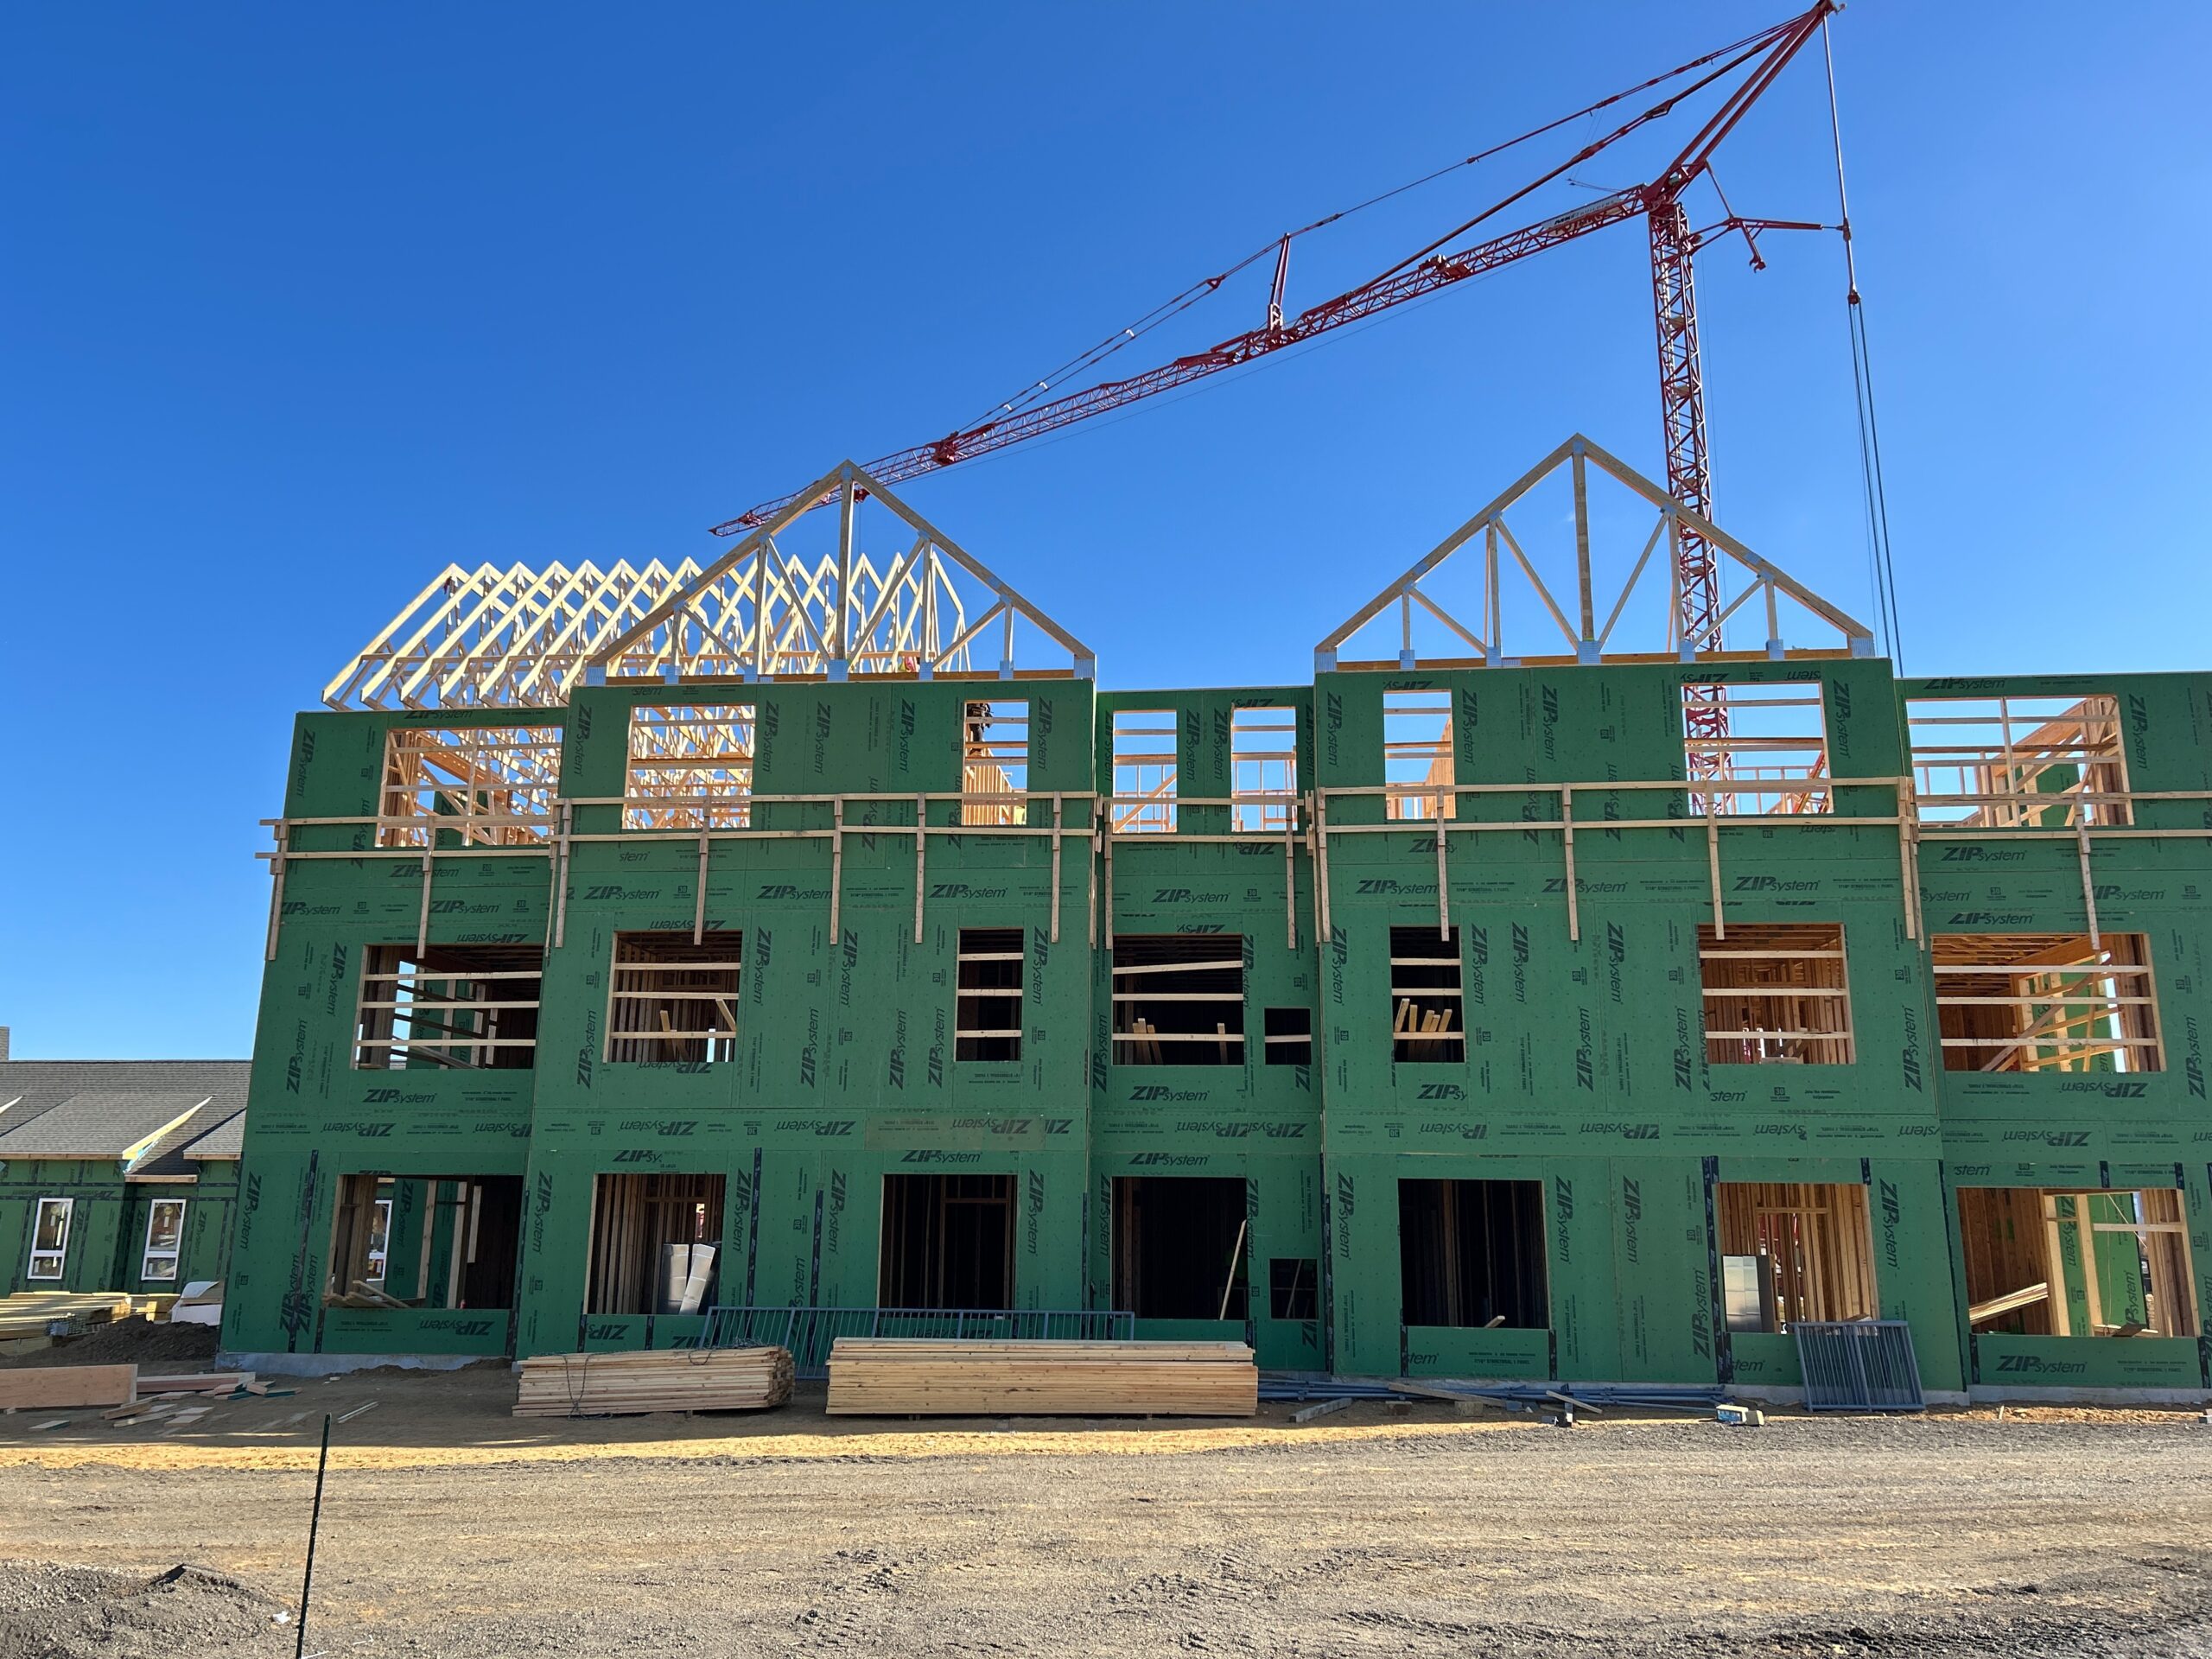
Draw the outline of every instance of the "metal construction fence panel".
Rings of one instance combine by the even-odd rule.
[[[1806,1408],[1811,1411],[1916,1411],[1924,1409],[1925,1402],[1909,1327],[1904,1321],[1866,1320],[1840,1322],[1797,1321],[1792,1325],[1804,1379]]]

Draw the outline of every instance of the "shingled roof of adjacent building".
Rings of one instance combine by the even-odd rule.
[[[250,1064],[245,1061],[153,1060],[146,1061],[0,1061],[0,1160],[14,1157],[118,1159],[138,1151],[130,1173],[135,1176],[190,1175],[185,1149],[203,1140],[207,1145],[193,1158],[239,1156]]]

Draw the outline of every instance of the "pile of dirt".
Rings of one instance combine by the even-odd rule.
[[[213,1325],[151,1321],[135,1318],[93,1326],[82,1334],[58,1339],[51,1346],[0,1361],[0,1365],[21,1367],[137,1363],[144,1373],[156,1369],[185,1371],[207,1369],[219,1348],[219,1330]]]
[[[289,1608],[234,1577],[183,1563],[152,1577],[99,1568],[0,1560],[0,1659],[174,1659],[177,1655],[244,1656],[287,1653],[294,1644]]]

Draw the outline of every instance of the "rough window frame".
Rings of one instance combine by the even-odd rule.
[[[406,1071],[419,1056],[431,1068],[457,1070],[533,1069],[543,987],[544,950],[542,945],[432,944],[424,951],[412,944],[385,944],[364,946],[353,1047],[353,1070]],[[467,1030],[449,1021],[480,1018],[480,1029]],[[471,956],[497,966],[472,965]],[[459,995],[461,989],[491,995]],[[447,965],[421,965],[441,959]]]
[[[757,702],[632,705],[626,731],[622,828],[643,830],[697,830],[750,828],[757,731]]]
[[[1447,820],[1459,817],[1458,800],[1451,787],[1456,783],[1455,716],[1452,693],[1446,689],[1385,690],[1382,694],[1382,781],[1385,787],[1385,817],[1388,821],[1429,821],[1440,815]]]
[[[687,931],[639,930],[617,932],[611,950],[604,1058],[610,1064],[728,1064],[735,1059],[743,974],[743,933],[738,930],[708,930],[696,940]]]
[[[1173,709],[1116,709],[1110,716],[1110,759],[1113,798],[1108,811],[1111,832],[1117,835],[1176,833],[1177,821],[1179,715]]]
[[[1907,741],[1917,809],[1924,822],[1995,830],[2035,828],[2126,826],[2133,821],[2128,801],[2090,798],[2128,795],[2128,773],[2119,698],[2109,692],[2076,696],[1916,696],[1905,700]],[[2048,774],[2068,772],[2054,791],[2038,787]]]
[[[956,944],[955,1059],[960,1063],[1013,1063],[1020,1060],[1026,1014],[1027,930],[1022,928],[962,928],[958,929]]]
[[[460,846],[528,847],[550,841],[560,785],[563,728],[559,726],[441,727],[403,725],[388,729],[383,754],[376,846],[382,848],[431,848],[434,836],[457,835]]]
[[[2149,1073],[2164,1069],[2157,989],[2147,934],[2104,932],[2094,945],[2087,934],[1935,934],[1929,938],[1941,1052],[1944,1070],[2009,1074],[2108,1072]],[[2016,1014],[2012,1030],[1996,1030],[2008,1007]],[[2101,1035],[2080,1030],[2100,1022],[2108,1028]]]
[[[960,823],[976,827],[1017,827],[1027,824],[1027,796],[1033,706],[1029,699],[970,699],[962,702]]]
[[[1713,924],[1700,924],[1697,931],[1701,1026],[1708,1065],[1776,1064],[1849,1065],[1856,1060],[1845,926],[1841,922],[1731,923],[1722,938]]]
[[[1256,704],[1235,707],[1230,716],[1231,830],[1233,833],[1286,834],[1295,827],[1298,807],[1298,709],[1292,704]]]
[[[1110,974],[1112,1064],[1122,1065],[1242,1065],[1245,1060],[1247,981],[1244,936],[1236,934],[1118,934],[1114,940]],[[1211,1032],[1198,1028],[1210,1009],[1220,1014]]]

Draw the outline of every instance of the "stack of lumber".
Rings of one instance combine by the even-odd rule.
[[[521,1363],[516,1415],[582,1415],[760,1408],[783,1404],[792,1394],[793,1364],[789,1351],[779,1346],[739,1349],[695,1349],[615,1353],[585,1353],[527,1358]]]
[[[70,1293],[56,1291],[19,1292],[0,1299],[0,1338],[45,1336],[52,1321],[65,1321],[73,1326],[86,1326],[131,1317],[133,1302],[126,1293]]]
[[[832,1414],[1063,1415],[1166,1414],[1218,1416],[1254,1414],[1257,1407],[1257,1372],[1251,1347],[1235,1342],[1011,1341],[838,1338],[832,1347],[827,1410]]]
[[[125,1364],[11,1368],[0,1371],[0,1409],[102,1408],[129,1406],[135,1399],[137,1365]]]

